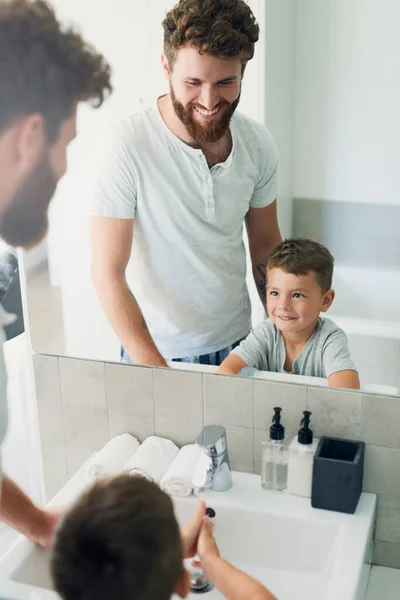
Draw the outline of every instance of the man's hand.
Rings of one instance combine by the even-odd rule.
[[[0,520],[10,527],[20,532],[31,541],[45,548],[49,548],[52,542],[56,526],[60,518],[66,511],[66,507],[61,507],[46,509],[39,507],[8,477],[4,474],[1,486],[0,503]]]
[[[32,522],[30,530],[27,534],[27,538],[31,541],[45,548],[50,548],[52,544],[56,528],[59,521],[66,511],[68,507],[53,507],[55,508],[42,509],[38,509],[37,512]]]
[[[206,505],[205,502],[201,502],[198,507],[194,516],[188,524],[181,529],[181,535],[184,554],[184,558],[192,558],[197,552],[197,548],[199,536],[205,516]]]

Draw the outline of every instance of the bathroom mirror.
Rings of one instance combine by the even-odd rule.
[[[279,150],[278,214],[282,235],[309,236],[325,244],[335,257],[334,288],[337,294],[328,316],[347,333],[350,350],[365,390],[397,394],[400,387],[400,322],[397,315],[400,298],[400,182],[398,177],[400,126],[398,107],[400,103],[400,44],[396,28],[400,14],[398,3],[392,0],[365,4],[360,0],[349,3],[345,0],[251,0],[250,4],[261,28],[254,59],[249,62],[243,82],[239,110],[267,125]],[[88,207],[101,160],[107,144],[109,128],[129,115],[155,104],[156,98],[168,91],[161,69],[162,31],[161,22],[175,0],[121,0],[96,2],[96,12],[90,0],[53,1],[60,18],[79,24],[83,34],[101,50],[113,66],[115,92],[99,111],[81,106],[78,116],[78,137],[69,147],[69,170],[59,185],[51,208],[49,236],[39,248],[24,254],[32,345],[40,353],[119,362],[120,345],[103,312],[91,281],[88,221]],[[253,326],[265,316],[252,279],[248,274]]]

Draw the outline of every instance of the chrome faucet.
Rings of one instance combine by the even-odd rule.
[[[226,431],[224,427],[215,425],[204,426],[195,443],[202,449],[194,472],[192,483],[196,490],[205,489],[211,489],[217,491],[221,491],[228,490],[232,485],[232,479],[227,446]]]

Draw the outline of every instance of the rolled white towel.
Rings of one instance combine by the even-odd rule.
[[[124,467],[123,471],[133,475],[141,475],[149,480],[158,484],[178,452],[178,447],[170,440],[156,436],[150,436],[144,440],[139,448],[127,462]]]
[[[123,468],[129,458],[136,452],[140,445],[139,441],[135,437],[128,433],[123,433],[110,440],[100,451],[95,454],[89,463],[87,471],[89,476],[93,478],[110,475],[114,475],[123,472]]]
[[[192,479],[200,451],[199,445],[191,444],[182,447],[161,480],[160,487],[167,493],[174,496],[186,497],[192,493],[193,488]]]

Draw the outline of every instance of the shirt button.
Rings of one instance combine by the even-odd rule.
[[[209,185],[212,181],[211,177],[208,177],[207,179],[207,183],[209,183]]]
[[[213,203],[209,202],[208,205],[209,208],[213,208]]]

